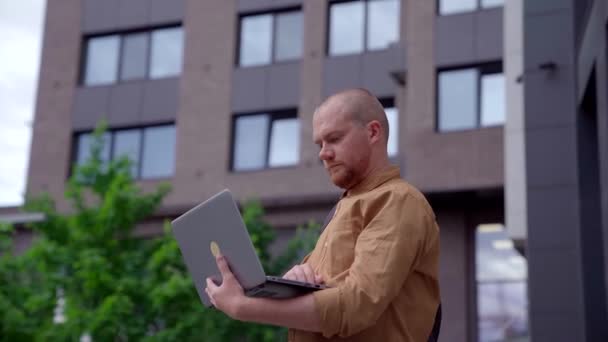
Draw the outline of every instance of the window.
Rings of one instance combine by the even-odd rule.
[[[233,127],[233,145],[231,169],[235,171],[244,171],[296,165],[299,161],[300,128],[298,119],[294,110],[287,110],[270,113],[249,114],[235,116]]]
[[[388,120],[389,128],[389,134],[387,148],[388,156],[391,157],[398,155],[398,136],[399,132],[398,127],[398,112],[397,108],[393,107],[388,107],[390,108],[385,108],[385,112]]]
[[[443,132],[498,125],[502,125],[505,120],[505,83],[500,64],[491,64],[480,67],[439,71],[437,85],[438,99],[437,103],[438,115],[438,130]]]
[[[482,8],[486,8],[499,7],[503,5],[504,0],[438,0],[438,13],[441,15],[447,15],[460,13],[473,11]]]
[[[181,27],[170,27],[124,34],[116,34],[86,38],[86,55],[84,59],[84,65],[83,84],[88,86],[113,84],[119,81],[125,81],[149,78],[153,79],[176,76],[181,73],[183,54],[183,31]]]
[[[398,119],[398,111],[394,104],[393,99],[381,99],[380,101],[384,108],[388,123],[389,127],[389,133],[387,145],[387,152],[389,157],[395,157],[398,153],[398,138],[399,134]]]
[[[529,340],[527,279],[527,261],[514,247],[513,242],[501,224],[482,224],[477,227],[476,234],[476,263],[478,334],[478,341],[519,341]]]
[[[297,59],[301,57],[302,53],[303,31],[303,20],[301,10],[290,10],[281,12],[242,16],[240,20],[240,37],[239,56],[238,65],[243,67],[252,66],[265,65],[277,62]]]
[[[357,1],[339,2],[330,4],[329,19],[329,37],[328,52],[329,56],[335,56],[360,53],[364,51],[378,50],[387,48],[393,43],[397,42],[399,38],[399,10],[400,2],[396,0],[366,0],[364,1]]]
[[[118,58],[120,38],[116,35],[102,37],[89,39],[87,43],[87,51],[85,75],[84,83],[88,85],[99,85],[112,83],[116,81],[116,72],[118,68]]]
[[[174,172],[175,156],[175,125],[163,125],[142,128],[126,129],[109,131],[104,134],[104,143],[102,151],[102,161],[115,160],[126,156],[132,162],[131,169],[131,175],[135,178],[143,179],[164,178],[172,176]],[[84,164],[90,157],[90,151],[93,135],[89,132],[77,134],[76,141],[75,163]]]

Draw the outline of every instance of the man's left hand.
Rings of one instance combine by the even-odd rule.
[[[222,284],[219,286],[215,284],[211,278],[206,278],[207,286],[205,290],[210,299],[211,303],[218,309],[222,311],[233,319],[239,319],[239,313],[240,309],[247,298],[242,287],[230,269],[228,264],[224,256],[219,253],[216,258],[217,265],[222,277]]]

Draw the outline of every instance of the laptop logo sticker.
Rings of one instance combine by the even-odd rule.
[[[219,246],[215,241],[211,241],[210,246],[210,250],[213,256],[216,257],[217,257],[220,252],[220,250]]]

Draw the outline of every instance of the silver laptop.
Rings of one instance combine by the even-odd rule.
[[[204,305],[208,307],[212,305],[205,291],[206,283],[206,278],[211,277],[217,285],[221,283],[221,276],[215,261],[215,254],[219,251],[224,255],[232,271],[245,291],[246,295],[251,297],[290,298],[325,288],[327,288],[323,285],[312,284],[289,280],[274,276],[266,276],[252,243],[239,211],[229,190],[224,190],[172,221],[172,229],[188,270],[193,279],[198,293]]]

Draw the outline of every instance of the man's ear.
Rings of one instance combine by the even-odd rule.
[[[371,143],[375,143],[381,139],[382,132],[381,124],[376,120],[372,120],[367,124],[368,138]]]

